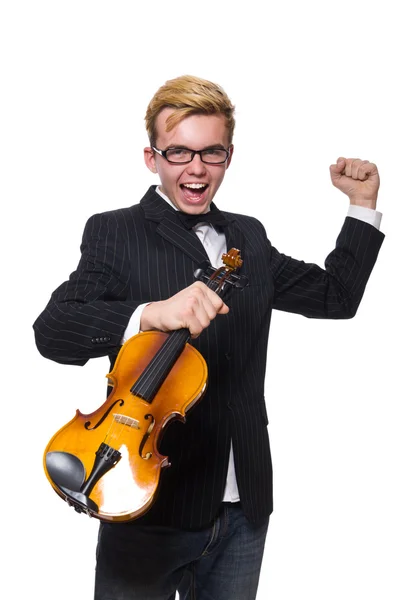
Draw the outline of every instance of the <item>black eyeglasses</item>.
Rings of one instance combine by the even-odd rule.
[[[208,148],[203,150],[197,151],[181,147],[170,148],[166,150],[160,150],[153,146],[152,149],[167,160],[170,164],[186,164],[192,161],[195,155],[198,154],[202,162],[208,164],[224,164],[230,155],[230,151],[222,148]]]

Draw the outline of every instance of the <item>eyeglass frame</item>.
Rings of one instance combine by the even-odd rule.
[[[171,164],[177,165],[181,165],[188,164],[193,161],[195,155],[197,154],[200,156],[200,160],[205,164],[216,165],[220,165],[225,163],[228,159],[230,155],[230,145],[229,149],[221,148],[209,147],[202,150],[197,151],[187,148],[177,146],[168,148],[165,150],[161,150],[151,145],[151,149],[164,158]],[[179,162],[171,161],[167,158],[166,153],[170,150],[180,149],[178,148],[191,152],[191,159],[188,161],[183,161]],[[203,152],[210,150],[210,149],[214,149],[221,150],[226,152],[226,158],[221,162],[208,162],[203,160],[202,155]]]

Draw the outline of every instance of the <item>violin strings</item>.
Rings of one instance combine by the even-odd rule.
[[[169,366],[170,361],[178,347],[181,346],[181,335],[174,335],[175,333],[179,333],[180,329],[176,332],[173,332],[160,350],[152,364],[141,378],[140,385],[141,385],[140,392],[143,396],[147,395],[151,386],[156,386],[162,378],[164,373]],[[182,339],[184,345],[185,341]]]
[[[117,432],[111,431],[114,426],[117,422],[114,416],[113,415],[112,423],[111,423],[107,432],[104,439],[104,443],[109,444],[107,445],[113,446],[110,442],[111,440],[118,441],[122,434],[126,426],[126,422],[122,423],[122,425],[121,429],[117,428]]]
[[[108,444],[108,440],[110,441],[111,436],[113,435],[111,431],[113,426],[115,422],[115,419],[113,415],[112,421],[107,431],[104,439],[104,443]]]

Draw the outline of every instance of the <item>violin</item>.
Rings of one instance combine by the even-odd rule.
[[[162,469],[170,466],[169,458],[159,453],[158,446],[165,428],[174,418],[185,422],[185,415],[203,396],[207,388],[208,371],[206,362],[200,353],[188,343],[191,334],[188,329],[181,329],[168,333],[153,331],[142,332],[129,339],[121,348],[111,372],[106,375],[112,390],[102,407],[89,414],[82,414],[78,409],[74,418],[60,429],[50,440],[44,452],[44,470],[50,484],[57,494],[78,512],[108,522],[122,522],[136,519],[149,510],[155,500]],[[223,266],[216,270],[206,261],[194,273],[195,278],[202,281],[225,300],[233,288],[242,289],[248,281],[246,277],[237,275],[235,271],[243,264],[238,250],[234,248],[222,256]]]

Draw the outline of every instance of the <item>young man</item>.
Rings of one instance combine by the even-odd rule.
[[[252,600],[256,594],[269,516],[272,511],[272,471],[263,391],[270,317],[273,308],[317,318],[351,318],[356,312],[383,239],[378,229],[380,217],[375,211],[379,182],[377,167],[367,161],[340,158],[330,169],[332,183],[349,197],[351,206],[335,248],[326,259],[326,270],[285,256],[272,247],[260,222],[251,217],[222,212],[222,227],[207,222],[205,216],[218,214],[212,202],[233,156],[234,108],[222,88],[210,82],[187,76],[166,82],[151,100],[145,117],[150,144],[144,151],[146,166],[160,177],[160,187],[152,186],[137,206],[91,216],[84,230],[81,261],[73,275],[54,292],[47,307],[35,323],[36,342],[42,355],[62,363],[83,365],[92,357],[108,355],[113,363],[123,342],[140,331],[188,328],[209,369],[208,390],[204,398],[189,412],[186,424],[171,423],[161,440],[160,453],[169,457],[172,466],[164,471],[155,505],[144,516],[129,523],[100,524],[96,577],[96,600],[146,599],[171,600],[178,589],[181,599]],[[244,263],[239,273],[249,278],[249,286],[231,296],[227,305],[209,288],[194,279],[193,272],[204,259],[219,267],[223,253],[234,246],[240,250]],[[201,215],[193,227],[183,219],[185,215]]]

